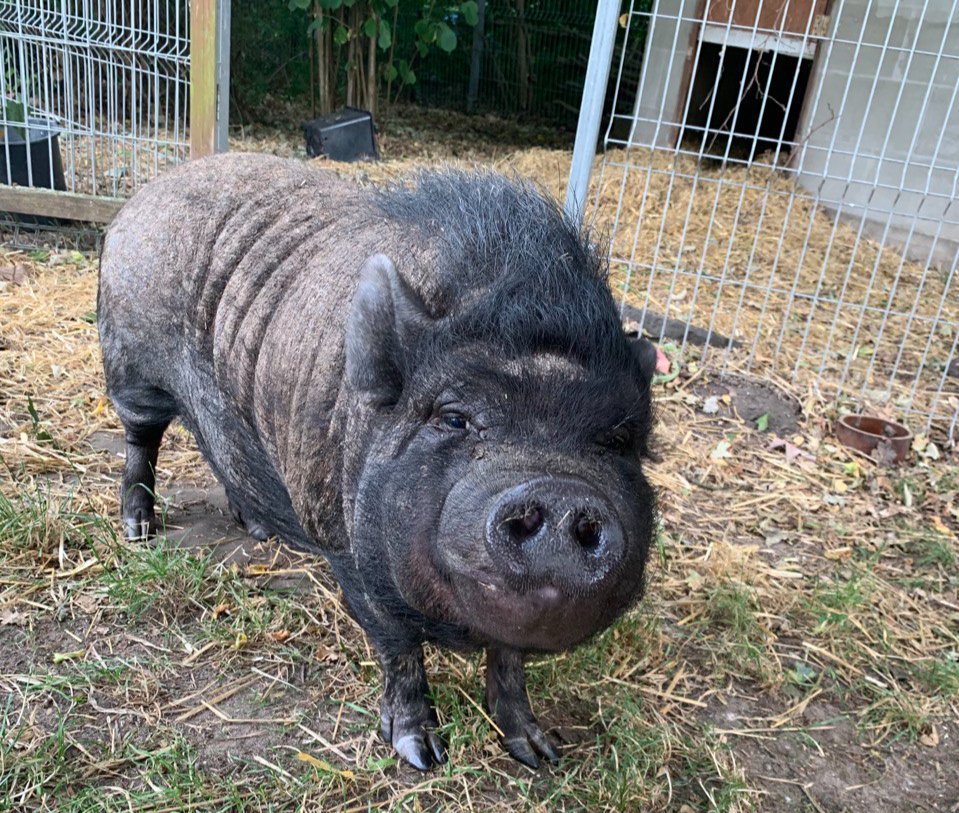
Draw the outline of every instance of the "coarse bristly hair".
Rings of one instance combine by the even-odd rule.
[[[594,363],[626,351],[618,313],[607,282],[607,266],[603,254],[591,247],[583,230],[563,212],[555,200],[529,180],[506,177],[490,170],[470,171],[446,168],[418,172],[406,181],[385,187],[376,197],[376,205],[386,217],[415,229],[426,244],[433,246],[437,264],[430,301],[434,316],[448,317],[445,328],[454,335],[480,337],[496,343],[508,354],[555,350]]]

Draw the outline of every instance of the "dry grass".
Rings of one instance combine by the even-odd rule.
[[[673,354],[678,375],[656,385],[660,461],[648,469],[662,496],[662,526],[652,558],[648,597],[640,607],[588,647],[532,665],[529,681],[534,707],[566,743],[561,767],[533,774],[506,758],[477,707],[482,665],[477,657],[430,651],[429,668],[452,759],[449,767],[424,776],[397,765],[374,734],[379,675],[364,637],[344,612],[326,565],[241,538],[223,520],[197,531],[198,516],[216,512],[172,497],[168,520],[192,529],[184,547],[175,531],[154,547],[122,545],[115,536],[118,470],[118,424],[104,398],[94,323],[96,259],[67,251],[28,253],[6,250],[0,265],[22,266],[27,278],[0,291],[0,806],[20,810],[365,810],[377,805],[394,809],[741,811],[948,811],[959,802],[959,480],[954,451],[921,437],[907,466],[887,470],[840,447],[831,437],[832,406],[766,372],[769,395],[803,407],[800,423],[779,428],[791,445],[783,447],[736,412],[742,382],[723,382],[708,362]],[[211,479],[184,429],[171,432],[161,454],[159,492],[168,496],[190,483],[207,489]],[[556,192],[562,188],[568,154],[534,149],[502,157],[479,146],[472,156],[532,175]],[[413,158],[358,170],[367,181],[403,171]],[[617,180],[605,178],[602,195],[618,194]],[[705,398],[718,395],[718,412],[704,412]],[[798,352],[788,331],[782,353]]]

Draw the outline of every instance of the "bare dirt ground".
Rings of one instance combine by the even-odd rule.
[[[376,734],[380,672],[362,634],[344,611],[325,563],[245,536],[230,520],[223,495],[182,427],[169,432],[158,464],[167,533],[157,543],[128,545],[117,538],[117,482],[122,459],[121,432],[103,393],[95,328],[96,257],[66,249],[28,251],[0,248],[0,323],[0,809],[19,810],[515,810],[772,811],[776,813],[942,813],[959,811],[959,479],[955,449],[936,432],[918,437],[908,463],[888,469],[843,449],[831,435],[837,407],[769,374],[720,373],[693,354],[671,350],[673,370],[656,381],[658,457],[648,471],[661,496],[662,529],[651,557],[648,595],[640,606],[592,644],[562,656],[536,661],[529,670],[532,706],[563,744],[561,765],[532,772],[506,758],[481,708],[482,658],[430,650],[428,666],[451,759],[449,765],[426,776],[396,763]],[[515,151],[451,124],[446,139],[474,159],[522,167],[541,165],[545,184],[556,186],[563,153]],[[385,131],[403,161],[440,156],[445,139],[414,118]],[[290,134],[275,133],[247,146],[269,149],[295,142]]]

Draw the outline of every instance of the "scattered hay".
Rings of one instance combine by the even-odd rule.
[[[104,397],[95,322],[96,258],[68,252],[0,252],[0,265],[22,269],[0,292],[0,686],[10,699],[0,722],[0,796],[42,809],[50,775],[59,775],[73,809],[109,803],[110,808],[173,809],[187,798],[193,810],[281,807],[363,810],[370,804],[415,809],[643,809],[688,812],[796,809],[783,800],[809,797],[811,809],[874,810],[945,809],[954,802],[959,728],[959,483],[953,450],[919,437],[910,464],[888,470],[837,445],[830,433],[831,410],[808,387],[765,374],[765,383],[803,406],[804,420],[780,442],[737,413],[729,382],[703,360],[674,357],[676,376],[658,379],[656,448],[661,459],[647,468],[661,498],[661,533],[651,556],[648,598],[590,646],[530,666],[530,693],[544,720],[569,743],[561,769],[532,776],[505,758],[486,719],[476,711],[482,679],[477,658],[430,651],[427,657],[454,766],[426,777],[395,767],[374,733],[379,674],[367,642],[342,606],[327,566],[318,561],[242,540],[243,559],[223,561],[169,544],[153,552],[121,544],[115,536],[119,469],[119,426]],[[212,480],[185,430],[169,432],[160,457],[159,493],[188,482],[206,488]],[[497,161],[498,167],[533,175],[556,193],[565,184],[567,153],[532,149]],[[367,182],[400,175],[414,161],[333,168]],[[868,247],[854,248],[838,234],[855,267],[877,262],[892,274],[899,261]],[[744,308],[736,333],[772,336],[758,313]],[[667,293],[654,278],[649,302],[665,309]],[[596,187],[607,202],[620,192],[608,175]],[[782,353],[798,358],[794,334],[787,332]],[[750,274],[736,242],[734,274]],[[725,261],[722,246],[706,248],[708,263]],[[770,763],[771,751],[789,745],[788,757]],[[709,313],[685,298],[697,322]],[[708,245],[698,220],[689,233]],[[806,258],[825,249],[813,238]],[[677,242],[659,250],[680,257]]]

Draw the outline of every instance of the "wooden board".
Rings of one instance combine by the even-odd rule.
[[[216,139],[217,67],[216,31],[217,19],[217,0],[190,0],[190,138],[191,158],[197,158],[211,154],[215,151]]]
[[[732,25],[762,31],[772,31],[801,36],[813,31],[815,19],[826,11],[827,0],[709,0],[707,21],[725,26],[731,21]]]
[[[81,194],[23,187],[0,185],[0,213],[12,213],[99,223],[110,223],[125,201],[118,198],[107,198]]]

